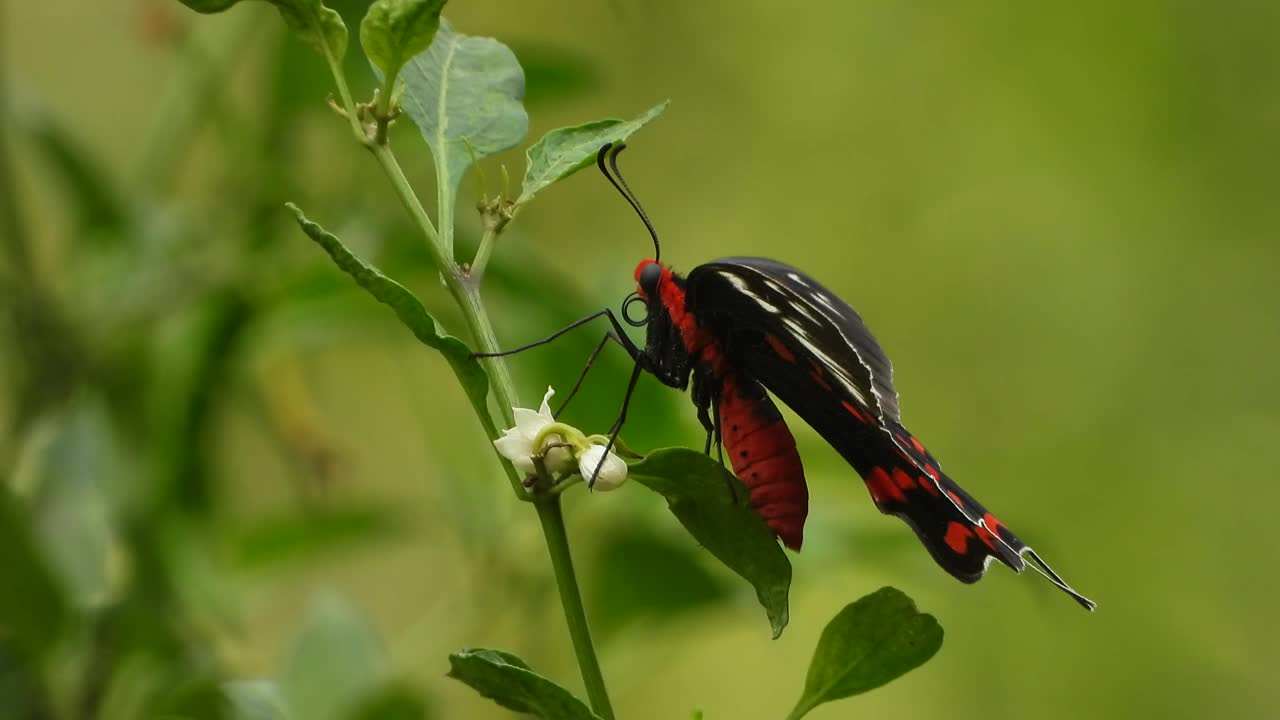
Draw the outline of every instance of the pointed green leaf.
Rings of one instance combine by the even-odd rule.
[[[291,29],[300,34],[302,39],[323,55],[329,54],[337,61],[345,55],[348,39],[346,26],[337,12],[325,6],[321,0],[266,0],[274,5]],[[186,6],[197,12],[208,14],[223,12],[243,0],[179,0]]]
[[[516,145],[527,134],[528,118],[522,103],[524,92],[524,74],[514,54],[504,45],[490,38],[468,36],[454,32],[443,18],[434,40],[426,51],[412,58],[401,71],[405,89],[400,105],[421,131],[431,149],[437,176],[439,226],[446,253],[452,254],[453,213],[458,187],[465,172],[474,161]]]
[[[629,136],[662,113],[670,102],[665,100],[633,120],[607,119],[550,131],[526,151],[527,167],[522,186],[522,192],[516,204],[524,204],[543,188],[593,163],[600,148],[606,144],[625,141]]]
[[[470,349],[459,339],[441,333],[435,321],[427,312],[422,304],[410,291],[353,255],[337,238],[306,218],[296,205],[290,203],[286,206],[292,211],[304,233],[324,249],[338,266],[380,302],[392,308],[402,323],[408,327],[421,342],[441,352],[450,364],[473,403],[480,405],[484,403],[488,389],[488,379],[483,369],[473,357]]]
[[[485,649],[468,649],[449,655],[450,667],[449,676],[470,686],[482,695],[513,711],[534,715],[545,720],[599,720],[597,716],[582,702],[565,689],[532,671],[520,658],[505,652]]]
[[[413,56],[429,47],[439,27],[441,11],[447,0],[377,0],[369,9],[361,23],[360,32],[361,43],[368,58],[388,78],[387,85],[392,86],[402,66]]]
[[[804,693],[787,720],[797,720],[822,703],[859,694],[881,686],[920,666],[934,655],[942,645],[943,631],[933,616],[918,612],[913,601],[898,589],[885,587],[848,605],[832,619],[821,635],[806,679]]]
[[[765,609],[775,638],[779,637],[789,620],[788,597],[792,567],[773,533],[748,503],[749,494],[740,481],[714,460],[700,452],[683,448],[668,448],[651,453],[643,460],[630,466],[630,477],[666,498],[671,511],[695,539],[730,569],[748,581],[755,588],[758,600]],[[730,496],[730,485],[736,498]]]

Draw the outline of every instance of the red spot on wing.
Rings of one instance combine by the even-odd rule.
[[[939,492],[936,481],[938,474],[937,468],[930,464],[925,464],[924,469],[927,477],[921,479],[921,486],[931,495],[935,497],[939,496]]]
[[[909,440],[917,452],[921,454],[926,454],[926,451],[923,445],[913,436],[909,436]]]
[[[950,521],[943,541],[957,554],[963,555],[967,553],[969,540],[973,535],[973,531],[968,527],[957,521]]]
[[[993,533],[984,526],[978,526],[974,529],[977,536],[986,546],[992,550],[996,549],[994,541],[995,537]]]
[[[959,495],[953,491],[947,491],[947,494],[955,504],[957,506],[963,509],[965,506]]]
[[[893,473],[893,481],[901,490],[908,490],[916,486],[916,479],[900,468],[894,468]]]
[[[821,366],[814,364],[809,374],[811,379],[825,390],[830,391],[832,387],[825,377],[825,369]]]
[[[864,480],[874,500],[879,504],[883,504],[892,501],[901,502],[906,502],[906,497],[901,488],[896,485],[888,473],[882,467],[873,467]]]
[[[848,401],[842,401],[842,406],[860,422],[865,424],[869,422],[867,418],[858,408]]]
[[[797,360],[795,354],[780,340],[775,336],[770,334],[765,336],[766,341],[777,355],[783,360],[788,363],[793,363]]]

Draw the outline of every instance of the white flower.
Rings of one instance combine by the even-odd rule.
[[[593,490],[607,491],[615,489],[625,482],[627,478],[628,467],[620,458],[611,452],[606,455],[604,446],[592,445],[581,453],[578,459],[579,471],[584,480],[589,482],[598,465],[601,465],[593,486]]]
[[[515,427],[505,430],[503,436],[493,442],[499,453],[511,461],[518,471],[525,475],[533,474],[535,470],[532,457],[541,450],[534,447],[534,441],[544,428],[554,421],[549,405],[549,400],[554,394],[554,389],[549,386],[539,410],[535,412],[526,408],[513,408]],[[572,454],[568,448],[553,448],[546,453],[545,464],[550,472],[563,472],[572,467]],[[544,439],[544,443],[562,442],[562,437],[553,434]]]

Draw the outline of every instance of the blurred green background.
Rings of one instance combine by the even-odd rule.
[[[770,718],[791,709],[820,629],[844,604],[887,583],[902,588],[942,622],[947,640],[934,661],[881,691],[816,710],[811,717],[1264,718],[1280,714],[1276,466],[1280,466],[1280,288],[1280,4],[1262,2],[694,3],[662,1],[529,3],[455,0],[445,12],[459,31],[501,39],[526,66],[532,141],[548,129],[604,117],[629,117],[669,96],[670,110],[633,139],[622,165],[664,238],[664,258],[684,269],[723,255],[768,255],[808,270],[860,310],[893,359],[906,422],[958,479],[1101,607],[1090,616],[1040,579],[995,568],[981,584],[963,587],[938,569],[901,522],[877,514],[856,476],[811,430],[794,421],[814,500],[803,553],[793,557],[792,624],[775,642],[749,588],[704,556],[646,490],[568,494],[570,533],[614,704],[623,718]],[[13,540],[0,567],[9,605],[47,596],[31,617],[56,616],[57,596],[79,610],[69,639],[7,638],[42,650],[55,704],[128,718],[160,675],[188,666],[198,677],[266,679],[297,671],[305,626],[339,615],[369,625],[387,675],[424,694],[439,717],[508,717],[445,675],[447,653],[468,645],[505,648],[582,695],[535,514],[513,499],[447,366],[329,264],[280,207],[289,199],[414,290],[450,329],[463,330],[387,182],[324,104],[328,74],[264,3],[202,18],[169,0],[47,1],[0,4],[8,195],[21,225],[5,224],[0,471],[15,491],[5,537],[28,525],[52,575],[22,566]],[[624,296],[649,241],[623,201],[591,170],[543,193],[503,236],[486,293],[503,344],[518,345]],[[701,444],[689,401],[646,378],[625,436],[635,448]],[[515,360],[521,398],[534,405],[548,383],[566,390],[597,336],[590,333]],[[619,351],[593,375],[569,420],[601,432],[617,411],[627,367]],[[434,197],[427,148],[404,121],[392,141],[424,200]],[[21,718],[22,653],[0,651],[0,691]],[[475,246],[474,183],[468,178],[460,211],[463,254]],[[520,148],[482,163],[492,189],[504,163],[519,176]],[[347,70],[364,96],[373,82],[354,41]],[[362,2],[333,3],[356,28]],[[30,258],[11,252],[19,230]]]

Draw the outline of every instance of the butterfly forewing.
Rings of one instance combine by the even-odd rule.
[[[896,421],[899,415],[898,396],[893,386],[891,363],[856,311],[812,278],[790,266],[763,258],[725,258],[696,267],[687,278],[687,302],[702,325],[713,329],[718,327],[787,340],[803,356],[806,372],[811,370],[844,399],[872,412],[879,418]],[[734,332],[725,341],[732,341]]]

